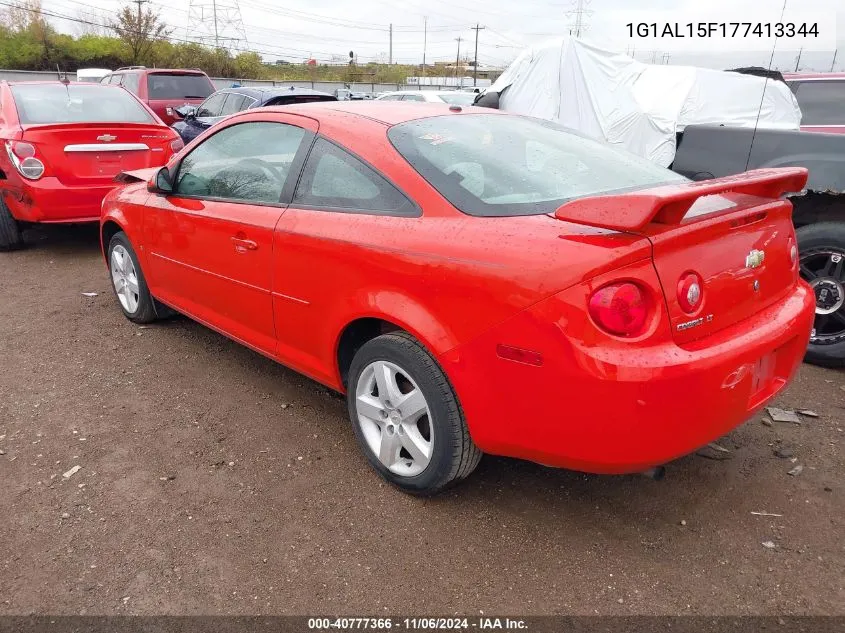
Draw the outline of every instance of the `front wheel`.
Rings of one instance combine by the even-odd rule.
[[[356,354],[351,365],[347,397],[349,413],[355,434],[371,465],[384,479],[408,493],[419,495],[431,495],[468,476],[478,464],[482,454],[472,441],[458,400],[446,376],[433,357],[409,334],[401,332],[382,335],[364,344]]]
[[[124,314],[131,321],[142,324],[152,322],[157,318],[154,302],[149,292],[136,254],[125,233],[121,232],[117,233],[111,238],[108,249],[108,262],[110,275],[115,293]]]
[[[813,288],[816,298],[816,315],[806,356],[807,362],[828,367],[845,367],[845,222],[825,222],[804,226],[796,231],[800,255],[800,274]]]

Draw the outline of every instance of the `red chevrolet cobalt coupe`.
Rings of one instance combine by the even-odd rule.
[[[0,226],[0,251],[23,246],[21,227],[28,223],[52,223],[98,221],[102,197],[115,186],[114,179],[122,170],[162,166],[183,144],[176,133],[162,123],[150,109],[121,87],[84,84],[66,84],[57,81],[32,83],[0,83]]]
[[[799,278],[790,204],[780,194],[803,189],[807,172],[799,168],[766,170],[698,183],[543,121],[455,105],[344,102],[263,109],[233,116],[181,152],[164,168],[123,175],[130,184],[108,195],[103,204],[102,243],[119,305],[130,320],[147,323],[170,307],[346,395],[354,433],[372,466],[387,480],[408,492],[429,495],[470,474],[484,452],[597,473],[626,473],[644,470],[695,450],[740,424],[788,384],[802,358],[814,317],[814,293]]]

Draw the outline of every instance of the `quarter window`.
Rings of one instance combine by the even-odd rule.
[[[845,81],[818,80],[799,82],[796,91],[796,96],[802,112],[802,125],[845,125],[845,110],[843,106],[845,102]]]
[[[311,151],[292,202],[298,206],[310,206],[331,209],[360,211],[374,214],[412,216],[418,215],[418,210],[400,191],[382,176],[351,154],[324,139],[318,139]]]
[[[209,137],[184,158],[180,166],[175,187],[177,194],[186,196],[216,198],[238,201],[271,204],[279,203],[282,191],[295,155],[306,132],[301,128],[280,123],[260,122],[247,122],[226,128]]]
[[[124,75],[123,84],[122,84],[124,88],[137,95],[139,91],[140,81],[140,73],[129,73]]]

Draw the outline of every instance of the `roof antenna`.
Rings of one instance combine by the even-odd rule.
[[[767,73],[765,79],[760,102],[751,141],[749,148],[745,167],[745,171],[747,171],[749,166],[755,139],[766,91],[770,78]],[[771,71],[775,52],[778,39],[776,36],[773,46],[768,67],[769,74]],[[780,18],[782,24],[788,0],[784,0]]]
[[[63,76],[58,63],[57,66],[57,71],[58,79],[59,81],[67,86],[70,82],[68,78],[66,72]]]

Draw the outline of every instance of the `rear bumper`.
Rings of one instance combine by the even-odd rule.
[[[753,317],[682,347],[672,342],[607,344],[596,331],[573,339],[568,332],[590,332],[589,328],[579,328],[566,291],[520,314],[477,339],[442,356],[439,360],[454,384],[475,442],[485,452],[527,459],[544,464],[595,473],[630,473],[659,465],[693,451],[740,425],[788,384],[802,360],[814,318],[814,294],[804,282],[799,282],[789,294]],[[499,342],[542,352],[543,366],[526,365],[498,357],[495,350]]]
[[[99,221],[101,203],[105,195],[115,187],[116,183],[94,186],[69,186],[62,184],[56,177],[47,177],[31,182],[27,181],[16,187],[10,187],[4,190],[4,199],[15,218],[20,221],[38,223],[70,223]]]

